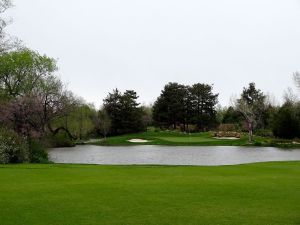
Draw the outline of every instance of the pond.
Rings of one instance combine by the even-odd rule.
[[[300,149],[287,150],[269,147],[231,147],[212,146],[208,147],[184,146],[177,147],[163,146],[150,146],[148,145],[121,147],[96,146],[90,145],[82,145],[71,148],[57,148],[48,150],[50,160],[56,163],[87,164],[116,165],[204,165],[208,166],[227,165],[234,165],[258,162],[279,161],[289,161],[300,160]]]

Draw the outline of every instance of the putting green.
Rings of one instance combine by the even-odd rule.
[[[193,143],[210,142],[216,142],[217,140],[212,138],[200,137],[157,137],[157,139],[158,139],[171,142],[180,143]]]

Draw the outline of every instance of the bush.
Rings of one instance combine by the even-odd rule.
[[[29,154],[29,150],[25,140],[19,137],[15,132],[8,130],[4,129],[0,129],[0,163],[3,164],[14,163],[29,162],[30,160]]]
[[[222,124],[218,127],[218,131],[229,132],[234,132],[239,131],[239,125],[237,124]]]
[[[272,131],[270,130],[263,129],[259,129],[255,131],[255,135],[263,137],[267,137],[272,138],[274,136]]]
[[[48,155],[44,148],[44,144],[40,141],[34,140],[33,139],[30,143],[29,147],[30,151],[30,162],[33,163],[48,163]]]
[[[67,135],[64,134],[66,133],[60,132],[61,133],[56,134],[58,135],[52,136],[48,138],[50,142],[50,147],[74,147],[75,145],[74,141],[70,139]]]
[[[272,129],[275,136],[280,138],[291,139],[298,137],[300,137],[300,131],[299,126],[300,128],[300,122],[299,117],[297,114],[297,108],[291,104],[284,104],[274,116],[273,119],[273,124]]]

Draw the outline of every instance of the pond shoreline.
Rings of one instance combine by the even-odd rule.
[[[49,156],[49,160],[55,163],[72,164],[84,164],[107,165],[154,165],[187,166],[211,166],[236,165],[265,162],[290,161],[300,161],[300,149],[283,149],[268,147],[258,147],[248,146],[244,147],[232,146],[209,146],[205,147],[201,146],[163,146],[153,145],[119,146],[104,146],[83,145],[72,148],[57,148],[48,150]]]
[[[266,147],[272,147],[290,149],[300,149],[300,142],[293,140],[288,140],[272,138],[268,137],[254,136],[253,143],[249,143],[247,134],[243,134],[240,138],[230,139],[228,138],[224,139],[222,138],[218,139],[212,136],[211,132],[195,133],[191,134],[176,132],[169,132],[165,131],[157,132],[148,131],[142,133],[128,134],[116,136],[112,136],[105,139],[100,139],[93,141],[89,141],[85,144],[101,146],[135,146],[146,145],[169,146],[243,146]],[[132,142],[129,140],[143,140],[143,142]]]

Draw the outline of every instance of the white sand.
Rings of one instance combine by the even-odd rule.
[[[128,140],[128,142],[135,143],[145,143],[150,142],[150,141],[142,139],[132,139]]]
[[[241,138],[231,137],[215,137],[215,139],[224,140],[237,140]]]

